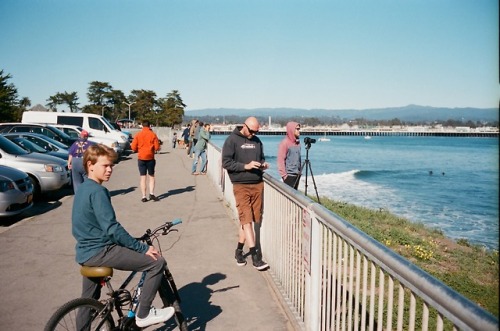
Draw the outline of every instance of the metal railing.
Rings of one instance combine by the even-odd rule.
[[[264,257],[271,266],[269,271],[277,288],[296,319],[296,323],[303,330],[436,330],[499,330],[498,319],[410,262],[362,232],[340,217],[302,194],[266,174],[264,178],[264,210],[260,239]],[[208,174],[237,220],[237,215],[231,183],[225,171],[221,166],[221,153],[218,147],[208,144]]]

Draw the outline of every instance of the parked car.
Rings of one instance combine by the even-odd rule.
[[[53,155],[61,158],[68,159],[68,153],[69,147],[59,141],[50,138],[42,134],[34,133],[28,133],[18,132],[16,133],[5,133],[2,135],[8,139],[11,137],[23,138],[30,141],[35,144],[41,147],[48,152],[54,152],[58,155]],[[65,155],[65,157],[62,156]]]
[[[95,143],[99,144],[103,144],[114,149],[117,154],[120,155],[123,153],[123,149],[120,145],[115,139],[104,137],[95,136],[90,132],[88,140]],[[65,133],[70,137],[78,139],[83,129],[82,127],[71,125],[57,124],[52,125]]]
[[[68,147],[77,139],[69,137],[69,136],[60,130],[50,125],[42,124],[13,123],[0,123],[0,133],[12,133],[16,132],[31,133],[35,133],[42,134],[60,142],[64,144]]]
[[[53,156],[36,153],[30,153],[25,150],[6,138],[0,134],[0,165],[9,166],[27,173],[34,187],[34,199],[38,198],[44,193],[57,190],[69,184],[70,182],[70,175],[66,161]]]
[[[123,130],[121,126],[117,123],[110,123],[112,127],[116,130],[121,132],[126,135],[128,141],[130,144],[133,140],[133,136],[130,131]]]
[[[115,140],[119,143],[121,148],[125,150],[127,146],[127,137],[122,133],[114,129],[107,119],[102,116],[97,114],[85,113],[48,112],[36,111],[24,111],[22,115],[22,123],[44,123],[50,125],[60,124],[75,125],[81,127],[88,132],[94,137],[102,137]]]
[[[54,150],[51,148],[45,148],[40,145],[45,144],[48,146],[51,142],[45,139],[50,139],[50,138],[40,135],[40,137],[36,137],[34,133],[30,135],[34,135],[30,137],[26,136],[31,134],[13,133],[5,134],[4,135],[6,138],[15,143],[26,150],[30,152],[39,153],[54,156],[66,160],[68,159],[68,150],[62,149]],[[35,143],[34,141],[41,143],[39,144]]]
[[[26,173],[11,167],[0,165],[0,217],[13,216],[21,213],[27,210],[33,206],[33,186],[29,177]]]

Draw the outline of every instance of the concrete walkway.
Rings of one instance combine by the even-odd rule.
[[[247,266],[238,268],[233,257],[237,241],[237,225],[231,217],[207,176],[191,176],[192,159],[188,158],[185,150],[166,147],[157,157],[156,194],[162,201],[142,203],[135,154],[117,164],[111,179],[106,185],[110,191],[118,219],[133,236],[140,236],[148,228],[152,229],[166,221],[181,217],[183,223],[177,227],[179,231],[160,239],[161,247],[178,286],[183,302],[182,307],[188,319],[191,330],[293,330],[292,326],[268,282],[269,276],[254,269],[249,258]],[[0,330],[41,330],[51,315],[60,305],[80,295],[81,283],[79,267],[74,260],[74,240],[71,234],[71,211],[74,197],[70,195],[65,197],[50,210],[16,224],[0,234],[0,291],[3,303],[0,315]],[[175,327],[171,324],[148,327],[148,330],[171,330]],[[123,281],[126,272],[115,271],[113,284]],[[155,303],[160,306],[158,298]]]

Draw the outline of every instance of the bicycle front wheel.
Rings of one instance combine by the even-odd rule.
[[[188,331],[187,321],[181,309],[180,304],[180,298],[174,281],[172,276],[169,271],[167,271],[161,284],[159,291],[160,296],[165,307],[172,306],[175,310],[175,314],[174,316],[180,331]]]
[[[104,310],[105,306],[103,304],[96,300],[88,298],[79,298],[68,302],[58,309],[46,324],[44,331],[61,331],[65,330],[78,331],[92,331],[96,330],[103,331],[110,331],[114,329],[114,322],[110,314],[106,314]]]

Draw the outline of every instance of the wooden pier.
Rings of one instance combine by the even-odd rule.
[[[499,132],[483,132],[443,131],[390,131],[368,130],[344,131],[333,131],[301,130],[301,136],[359,136],[366,137],[389,136],[419,136],[442,137],[468,137],[491,138],[499,138]],[[287,133],[283,130],[260,130],[258,135],[284,135]],[[233,131],[219,130],[215,130],[210,133],[217,135],[228,135]]]

